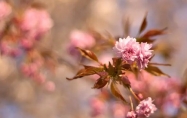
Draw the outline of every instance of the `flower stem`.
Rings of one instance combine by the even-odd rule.
[[[136,99],[140,102],[141,101],[137,96],[132,89],[133,88],[129,88],[129,90]]]
[[[131,96],[129,96],[131,108],[132,111],[134,111],[132,100]]]

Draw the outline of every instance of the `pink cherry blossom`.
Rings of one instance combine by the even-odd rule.
[[[152,103],[153,101],[149,96],[148,98],[140,102],[138,106],[136,107],[136,111],[138,115],[143,115],[147,117],[151,116],[149,115],[153,113],[157,110],[157,109],[155,105]]]
[[[95,45],[95,43],[96,43],[94,38],[89,34],[88,33],[77,30],[75,30],[71,32],[70,35],[71,45],[75,47],[85,48],[89,48]]]
[[[137,55],[139,51],[139,47],[140,48],[138,41],[137,43],[135,38],[132,38],[128,36],[129,37],[122,39],[123,38],[118,39],[120,40],[116,42],[114,49],[121,58],[122,56],[122,59],[128,62],[132,62],[135,61],[136,57],[137,59]]]
[[[137,118],[137,113],[136,115],[135,111],[130,111],[129,113],[128,111],[126,118]]]
[[[10,5],[6,2],[4,1],[0,1],[0,20],[1,20],[6,17],[10,14],[12,10]]]
[[[139,68],[139,69],[143,69],[143,68],[147,67],[149,60],[152,56],[152,51],[154,51],[149,49],[153,46],[151,44],[143,43],[140,44],[140,49],[138,53],[137,63]]]

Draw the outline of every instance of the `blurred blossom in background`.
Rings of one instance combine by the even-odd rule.
[[[187,89],[185,95],[181,94],[184,88],[179,88],[187,78],[185,74],[187,66],[187,57],[186,53],[187,37],[187,1],[185,0],[93,0],[4,0],[0,0],[0,53],[1,51],[0,62],[0,118],[90,118],[94,117],[99,118],[125,118],[127,113],[130,112],[130,107],[124,105],[120,102],[115,100],[111,95],[109,91],[104,89],[104,92],[94,89],[90,89],[95,81],[95,77],[88,77],[70,82],[66,80],[66,77],[71,76],[80,68],[80,62],[91,63],[82,59],[79,53],[77,52],[76,47],[80,47],[84,49],[92,49],[97,52],[102,63],[107,63],[113,56],[112,49],[103,50],[105,53],[99,53],[97,46],[98,40],[90,29],[92,28],[101,33],[109,32],[113,36],[123,36],[123,26],[122,21],[128,19],[131,25],[130,34],[131,37],[136,37],[141,23],[146,13],[147,13],[148,26],[146,30],[151,28],[162,29],[167,27],[166,34],[155,37],[159,39],[154,43],[159,44],[157,52],[163,52],[158,54],[153,58],[152,62],[169,63],[173,66],[168,67],[162,66],[158,67],[164,72],[171,76],[170,78],[158,77],[153,76],[142,70],[142,76],[140,80],[135,79],[135,76],[128,72],[129,82],[134,83],[132,87],[139,95],[140,99],[149,97],[150,94],[153,98],[153,101],[158,108],[155,114],[151,115],[151,118],[187,118]]]

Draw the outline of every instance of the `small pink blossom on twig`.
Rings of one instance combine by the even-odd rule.
[[[136,111],[138,115],[143,115],[147,117],[148,117],[157,110],[156,106],[152,103],[153,101],[149,96],[148,98],[140,102],[140,104],[136,107]]]
[[[137,118],[137,113],[134,111],[130,111],[129,113],[128,111],[126,118]]]

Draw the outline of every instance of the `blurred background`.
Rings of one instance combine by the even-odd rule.
[[[47,79],[53,82],[52,84],[37,84],[27,77],[23,76],[18,69],[18,60],[2,55],[0,59],[0,118],[88,118],[92,117],[90,114],[91,110],[90,103],[90,99],[94,96],[98,94],[100,90],[91,89],[94,83],[92,79],[88,78],[76,80],[70,82],[66,80],[66,77],[72,77],[80,67],[76,58],[69,54],[68,47],[71,43],[70,36],[71,32],[77,30],[85,31],[90,28],[92,28],[100,33],[107,32],[114,36],[123,36],[123,26],[122,21],[129,18],[130,24],[130,36],[136,37],[141,24],[146,14],[147,14],[147,18],[148,24],[145,30],[152,29],[162,29],[167,27],[166,34],[156,37],[157,41],[155,43],[159,44],[161,52],[169,52],[169,54],[164,56],[159,52],[153,59],[153,62],[166,63],[172,64],[171,67],[161,67],[159,68],[176,80],[182,82],[186,78],[184,76],[187,63],[186,47],[187,43],[187,0],[9,0],[9,2],[15,6],[17,10],[25,8],[25,4],[31,4],[33,1],[44,5],[47,11],[50,15],[53,22],[53,26],[42,38],[40,42],[45,48],[55,53],[56,56],[60,58],[60,62],[56,65],[55,69],[52,73],[47,71],[45,72]],[[186,111],[180,110],[182,111],[175,113],[171,110],[166,116],[166,118],[187,118]],[[110,112],[105,110],[105,112],[96,118],[123,118],[121,117],[115,117],[110,114]],[[113,107],[107,103],[105,104],[109,109]]]

